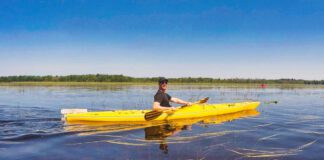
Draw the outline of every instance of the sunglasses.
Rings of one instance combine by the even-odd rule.
[[[163,83],[168,84],[168,82],[166,81],[162,81],[164,82],[160,82],[160,84],[165,84]]]

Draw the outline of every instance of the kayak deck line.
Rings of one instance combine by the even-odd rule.
[[[172,113],[163,113],[157,118],[152,121],[172,120],[181,119],[196,118],[210,116],[226,114],[255,109],[259,106],[260,102],[241,102],[237,103],[212,104],[194,104],[194,105],[178,109]],[[86,109],[62,109],[61,112],[63,115],[65,121],[77,121],[110,122],[140,122],[145,121],[144,117],[145,113],[152,111],[150,110],[125,110],[103,111],[98,111],[90,112]]]

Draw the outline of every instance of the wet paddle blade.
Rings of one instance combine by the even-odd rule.
[[[163,112],[161,111],[152,111],[145,113],[145,116],[144,117],[146,121],[154,120],[155,119],[159,117]]]
[[[193,103],[194,104],[201,104],[206,103],[209,99],[209,97],[205,97],[207,98],[204,98],[198,101]],[[181,106],[181,108],[188,107],[188,105],[183,105],[185,106]]]
[[[200,100],[197,102],[196,103],[196,104],[200,104],[205,103],[209,100],[209,97],[205,97],[207,98],[204,98]]]

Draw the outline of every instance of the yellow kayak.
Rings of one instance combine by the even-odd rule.
[[[204,117],[185,119],[181,119],[164,121],[160,121],[132,122],[133,123],[127,122],[105,122],[83,121],[72,121],[66,122],[66,125],[64,125],[64,130],[71,132],[81,132],[77,134],[81,136],[108,133],[126,131],[138,129],[145,129],[145,134],[147,134],[147,128],[154,127],[162,127],[161,133],[165,134],[164,133],[163,126],[168,124],[174,128],[181,129],[187,126],[190,126],[197,123],[204,124],[220,124],[224,123],[238,119],[250,117],[254,117],[259,115],[259,112],[255,109],[250,110],[246,110],[238,112],[220,115]]]
[[[194,104],[194,105],[181,108],[171,113],[163,113],[153,120],[154,122],[159,121],[172,120],[185,119],[196,118],[220,115],[234,113],[247,110],[253,110],[257,108],[260,102],[242,102],[238,103],[234,103],[214,104]],[[84,121],[93,122],[103,122],[124,123],[128,123],[126,122],[135,123],[146,122],[144,117],[146,113],[152,110],[116,110],[114,111],[109,111],[89,112],[85,111],[84,113],[70,113],[64,114],[65,121],[70,122]]]

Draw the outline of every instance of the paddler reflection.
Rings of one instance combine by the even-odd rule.
[[[144,129],[145,131],[145,139],[148,140],[160,140],[160,144],[159,148],[161,149],[163,153],[167,154],[168,152],[168,145],[166,139],[167,137],[176,135],[178,133],[184,130],[191,130],[191,125],[175,126],[177,125],[167,124],[163,124],[165,125],[154,126],[148,127]]]
[[[144,129],[145,133],[145,138],[146,140],[150,140],[159,141],[159,145],[160,151],[161,149],[163,153],[168,154],[168,147],[167,138],[171,136],[175,136],[182,131],[189,130],[193,129],[192,128],[192,124],[199,123],[208,125],[209,124],[220,124],[226,122],[232,121],[237,119],[256,116],[260,113],[256,110],[246,110],[248,111],[244,111],[230,114],[222,115],[211,117],[207,117],[196,119],[191,119],[172,121],[162,125],[153,126],[147,127]]]

